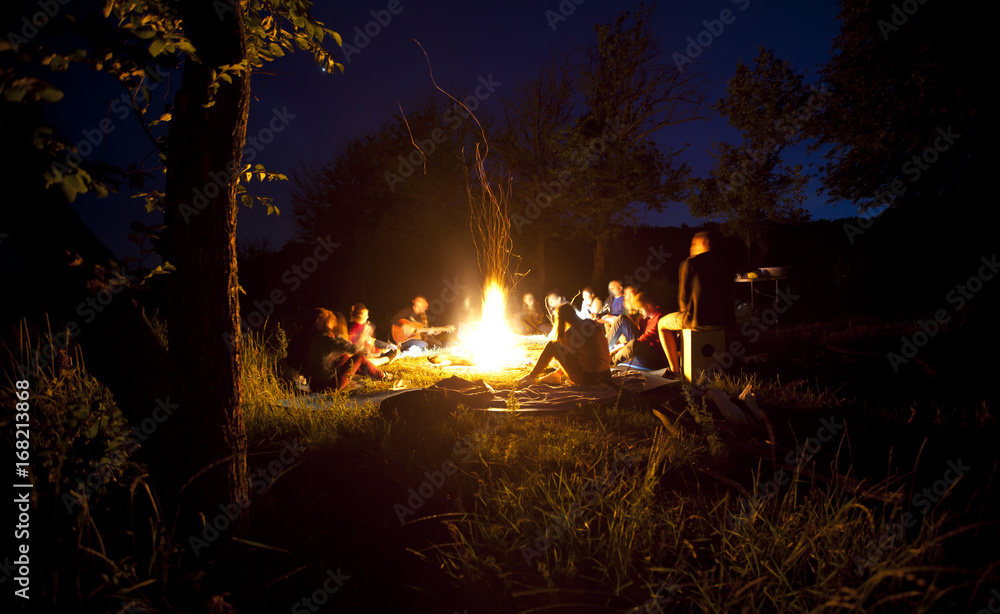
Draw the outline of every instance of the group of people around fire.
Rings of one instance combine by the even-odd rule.
[[[524,294],[520,311],[511,318],[512,330],[523,335],[548,335],[548,340],[532,370],[518,382],[522,386],[539,382],[560,384],[568,380],[577,384],[611,383],[611,368],[620,364],[648,370],[667,369],[679,373],[679,358],[675,333],[684,329],[721,328],[733,319],[732,276],[720,258],[711,251],[711,234],[703,232],[694,235],[689,256],[680,266],[678,298],[679,311],[667,313],[647,294],[615,280],[608,284],[608,296],[603,302],[589,285],[581,291],[582,302],[578,308],[554,290],[548,293],[540,307],[531,293]],[[289,363],[297,366],[299,382],[313,391],[345,390],[356,373],[379,381],[391,378],[381,367],[411,348],[420,350],[443,345],[437,334],[454,328],[429,326],[427,299],[417,295],[409,306],[392,316],[392,341],[377,340],[364,303],[353,305],[349,322],[340,313],[318,308],[312,328],[293,339],[289,346]],[[554,362],[555,370],[539,379]]]

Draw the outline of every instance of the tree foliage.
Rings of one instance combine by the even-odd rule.
[[[53,16],[48,25],[33,35],[15,27],[0,44],[3,68],[0,92],[6,102],[59,102],[65,94],[43,74],[65,72],[74,64],[82,64],[121,83],[123,104],[112,108],[131,111],[166,168],[168,163],[166,133],[172,116],[170,103],[163,108],[153,104],[153,94],[174,71],[183,71],[187,65],[203,63],[191,37],[200,35],[187,30],[183,18],[185,3],[154,1],[125,3],[108,0],[95,10],[70,8]],[[296,49],[312,53],[318,63],[329,71],[344,70],[323,45],[327,38],[339,46],[341,36],[311,17],[309,0],[255,1],[239,4],[218,0],[209,4],[215,20],[200,27],[214,30],[240,6],[242,39],[246,50],[245,61],[211,67],[205,106],[211,106],[220,87]],[[138,187],[149,175],[138,170],[135,164],[123,169],[97,161],[79,160],[71,142],[58,128],[43,121],[36,128],[36,146],[47,153],[46,186],[59,185],[71,202],[77,194],[93,191],[101,197],[126,185]],[[279,174],[263,173],[263,167],[243,166],[238,176],[244,180],[284,178]],[[155,189],[137,194],[147,199],[147,209],[162,208],[162,192]],[[271,209],[274,205],[262,196],[259,200]]]
[[[987,23],[974,5],[966,3],[898,2],[891,0],[844,0],[840,11],[841,32],[834,41],[833,58],[820,70],[820,76],[833,89],[833,96],[814,122],[809,123],[809,135],[816,138],[815,149],[824,151],[823,185],[831,201],[848,199],[863,209],[891,202],[904,188],[907,199],[919,196],[934,197],[963,190],[963,184],[983,176],[997,126],[997,114],[979,60],[993,57]],[[937,142],[950,150],[936,152],[933,164],[920,159]],[[950,144],[939,140],[941,130],[962,136]]]
[[[789,145],[801,139],[798,111],[806,106],[809,93],[803,86],[803,77],[792,70],[789,62],[778,60],[770,50],[761,48],[752,67],[739,62],[735,75],[728,83],[725,96],[716,103],[715,108],[729,119],[729,123],[740,131],[743,141],[738,145],[717,142],[711,154],[714,161],[707,178],[692,179],[688,203],[693,215],[720,219],[724,233],[742,238],[752,264],[754,245],[765,249],[764,238],[769,225],[780,222],[800,223],[810,217],[802,206],[807,179],[801,165],[788,165],[782,161],[781,153]]]
[[[527,269],[534,272],[534,281],[542,288],[547,287],[545,254],[554,237],[566,234],[567,220],[564,192],[568,193],[572,184],[578,177],[570,167],[568,140],[575,120],[574,94],[575,86],[571,70],[553,57],[541,70],[538,76],[519,86],[514,94],[503,99],[502,117],[494,137],[494,156],[501,159],[512,180],[511,207],[511,231],[515,250],[522,255]]]
[[[652,138],[661,129],[703,117],[705,83],[693,72],[680,72],[653,37],[653,8],[642,6],[634,13],[624,12],[598,28],[596,44],[565,60],[549,62],[536,77],[506,96],[497,122],[480,111],[475,114],[482,126],[439,91],[384,125],[379,132],[347,145],[333,162],[300,178],[296,192],[296,211],[300,213],[300,238],[329,226],[352,196],[336,177],[348,167],[364,166],[369,186],[354,186],[354,193],[382,208],[381,214],[365,218],[380,252],[393,251],[400,262],[417,252],[425,262],[436,246],[426,244],[425,237],[452,230],[468,235],[455,221],[469,222],[468,202],[463,187],[476,143],[489,145],[484,167],[491,175],[509,177],[512,246],[544,285],[546,249],[562,239],[581,239],[594,244],[594,279],[601,280],[606,257],[621,226],[637,224],[646,210],[659,210],[682,195],[688,168],[675,159],[679,149],[663,150]],[[424,161],[425,144],[435,148]],[[385,182],[374,181],[381,167]],[[346,210],[339,219],[354,219]],[[361,161],[346,159],[346,155],[365,158]]]
[[[108,0],[102,4],[67,5],[41,31],[13,33],[0,43],[0,121],[11,129],[1,168],[6,185],[19,185],[26,204],[6,202],[0,211],[10,248],[31,273],[50,282],[46,306],[57,318],[73,319],[73,306],[114,288],[115,299],[73,337],[82,345],[89,369],[112,391],[119,407],[130,421],[141,422],[158,400],[168,399],[179,408],[142,447],[164,504],[182,511],[182,527],[199,511],[238,501],[247,493],[246,446],[240,403],[240,334],[236,275],[235,224],[239,182],[250,169],[241,165],[253,70],[295,48],[311,52],[326,68],[338,67],[322,45],[325,39],[339,44],[339,37],[310,16],[306,0],[203,2],[198,0],[121,2]],[[47,117],[47,105],[76,103],[91,92],[77,84],[106,83],[108,76],[122,85],[122,109],[133,114],[166,172],[164,191],[145,189],[146,207],[164,209],[160,251],[177,269],[169,276],[168,349],[163,347],[123,285],[123,268],[69,207],[69,201],[88,191],[100,196],[125,187],[142,187],[152,176],[137,163],[123,169],[85,158]],[[168,78],[171,84],[181,81],[168,108],[157,108],[150,93]],[[194,192],[212,183],[218,188],[192,213],[186,209]],[[79,81],[59,79],[72,63],[93,70]],[[68,83],[64,97],[59,81]],[[267,177],[259,167],[255,177]]]
[[[441,274],[454,275],[455,263],[474,257],[469,230],[469,205],[466,194],[464,165],[476,142],[482,142],[482,131],[466,110],[438,91],[401,104],[401,112],[390,117],[376,132],[344,143],[328,162],[295,172],[292,200],[296,217],[297,243],[306,243],[328,235],[342,245],[338,258],[344,269],[338,275],[335,301],[358,296],[381,305],[396,304],[441,283]],[[356,274],[384,270],[386,274]]]
[[[623,12],[606,25],[597,26],[597,43],[587,50],[579,75],[583,113],[568,144],[581,179],[573,184],[571,212],[577,232],[595,242],[593,282],[602,281],[606,254],[622,224],[634,224],[644,209],[659,211],[670,200],[680,200],[689,169],[675,159],[680,150],[663,150],[651,139],[655,133],[669,126],[704,118],[705,82],[693,72],[682,72],[669,60],[652,33],[653,7],[642,5],[633,13]]]

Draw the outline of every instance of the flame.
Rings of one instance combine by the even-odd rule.
[[[509,329],[505,316],[506,293],[497,281],[489,281],[485,290],[481,320],[462,347],[470,355],[478,368],[494,370],[514,365],[524,359],[523,349],[518,348],[518,337]]]

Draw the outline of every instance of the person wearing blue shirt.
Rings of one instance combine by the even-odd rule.
[[[625,313],[625,300],[621,282],[617,280],[613,280],[608,284],[609,295],[604,304],[601,314],[600,321],[604,323],[606,327],[610,327],[617,317]]]

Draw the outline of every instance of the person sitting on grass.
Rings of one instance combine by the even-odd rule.
[[[538,306],[532,293],[525,293],[523,296],[521,309],[514,325],[515,330],[520,334],[529,335],[548,334],[551,329],[551,324],[542,313]]]
[[[641,315],[639,306],[636,300],[636,296],[639,292],[632,286],[630,285],[625,287],[623,291],[624,301],[624,310],[623,315],[625,315],[638,327],[642,317]]]
[[[657,326],[660,319],[663,315],[663,310],[650,299],[646,293],[640,292],[634,295],[633,302],[641,317],[638,326],[626,315],[620,316],[612,326],[606,338],[611,356],[611,364],[616,365],[624,363],[642,369],[653,370],[668,367],[668,361],[660,342]],[[624,343],[619,343],[619,337],[624,338]]]
[[[545,306],[547,315],[554,327],[556,319],[556,312],[559,306],[567,302],[565,298],[561,294],[558,289],[551,289],[545,297]]]
[[[369,359],[373,365],[380,366],[390,362],[399,354],[396,346],[374,338],[374,327],[369,321],[369,311],[363,303],[357,303],[352,306],[351,323],[348,333],[350,341],[358,347]]]
[[[607,298],[604,302],[600,313],[598,319],[604,325],[606,332],[617,318],[625,312],[625,298],[623,294],[623,287],[620,281],[616,280],[612,280],[608,285],[609,294]]]
[[[423,351],[429,348],[443,347],[444,343],[435,336],[435,329],[430,326],[427,312],[429,304],[425,297],[418,295],[411,300],[411,308],[405,308],[396,313],[393,317],[393,338],[399,345],[400,351],[405,352],[413,348]]]
[[[556,337],[547,343],[532,370],[518,381],[518,386],[532,385],[538,382],[561,384],[565,377],[577,385],[611,384],[610,359],[602,325],[592,320],[580,318],[571,304],[563,303],[557,307],[554,332]],[[541,379],[537,377],[555,360],[559,368],[553,373]]]
[[[305,365],[305,375],[308,379],[311,391],[320,392],[331,390],[341,391],[348,387],[351,377],[359,370],[373,379],[380,380],[390,379],[388,375],[370,362],[349,339],[345,317],[341,314],[321,308],[317,309],[316,332],[310,344]]]
[[[588,319],[597,319],[603,307],[603,303],[596,295],[591,286],[585,286],[581,292],[582,300],[580,311],[579,311],[581,318]]]

